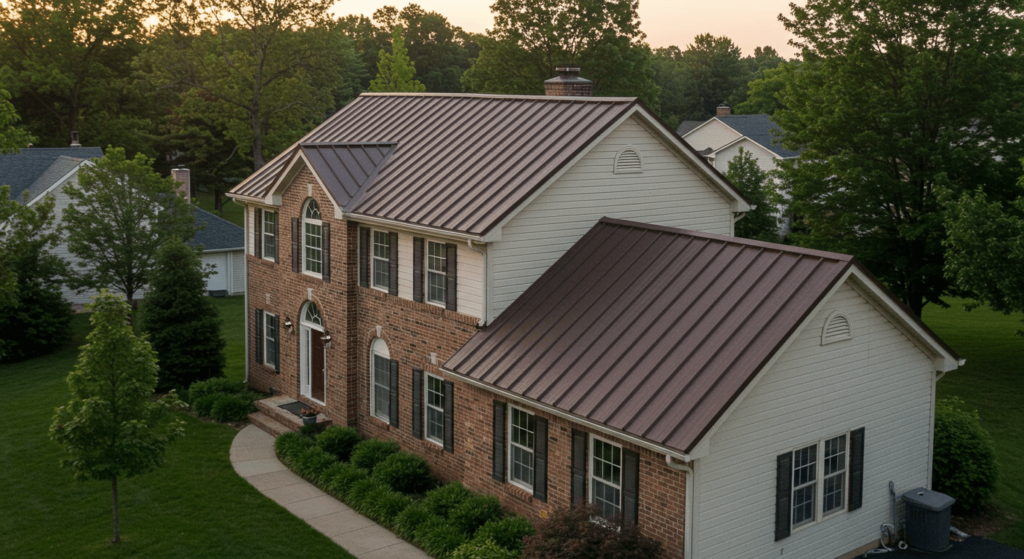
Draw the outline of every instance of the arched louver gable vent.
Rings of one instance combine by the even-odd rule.
[[[837,311],[830,314],[826,320],[823,327],[821,343],[822,345],[852,338],[852,330],[850,320],[843,314]]]
[[[643,173],[643,161],[638,151],[634,148],[630,146],[622,149],[617,155],[614,166],[614,174]]]

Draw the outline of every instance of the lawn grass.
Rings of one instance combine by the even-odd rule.
[[[947,374],[938,384],[938,397],[959,397],[972,409],[978,409],[983,424],[995,441],[1000,476],[995,496],[996,504],[1004,511],[1015,518],[991,539],[1024,550],[1024,431],[1024,339],[1014,335],[1017,330],[1024,328],[1019,313],[1007,316],[984,307],[970,312],[963,310],[964,300],[949,298],[950,308],[944,309],[929,304],[924,310],[923,320],[966,361],[965,366]]]
[[[243,207],[235,203],[230,199],[226,197],[222,197],[223,201],[223,211],[219,212],[215,210],[214,196],[212,192],[196,192],[195,199],[200,208],[223,218],[228,221],[244,228],[244,218]]]
[[[77,482],[58,465],[61,447],[49,440],[47,432],[54,410],[70,398],[64,378],[74,365],[88,326],[88,315],[76,315],[74,343],[63,351],[17,364],[0,366],[0,376],[5,386],[0,395],[0,514],[0,557],[165,557],[272,558],[294,556],[352,558],[347,552],[259,492],[234,472],[229,460],[229,448],[237,431],[230,426],[204,422],[185,415],[186,436],[169,448],[164,465],[153,472],[119,482],[122,544],[111,545],[111,492],[109,482]],[[244,335],[242,297],[215,300],[225,322],[224,333],[229,342],[228,367],[231,378],[244,378],[241,345]]]
[[[232,297],[211,298],[218,310],[222,323],[221,332],[227,343],[225,350],[226,361],[225,374],[228,378],[242,382],[245,378],[245,312],[244,296],[236,296]]]

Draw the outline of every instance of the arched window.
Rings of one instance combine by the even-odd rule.
[[[843,314],[837,311],[833,311],[827,318],[822,328],[821,345],[832,343],[852,338],[852,329],[850,320]]]
[[[306,203],[303,215],[303,223],[304,271],[320,275],[323,271],[322,265],[323,259],[323,226],[319,206],[315,200],[311,199]]]
[[[371,345],[370,368],[371,376],[370,380],[371,388],[371,415],[386,422],[391,422],[391,375],[392,362],[390,358],[390,354],[386,344],[382,338],[375,338]]]
[[[306,305],[305,311],[303,314],[303,322],[310,326],[319,327],[321,330],[323,326],[322,319],[319,309],[315,304],[311,302]]]

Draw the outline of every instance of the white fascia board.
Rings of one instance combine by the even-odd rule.
[[[302,151],[297,150],[293,159],[283,170],[278,179],[274,182],[269,190],[264,202],[277,207],[282,206],[282,195],[291,185],[297,175],[302,169],[299,162],[307,168],[315,179],[320,188],[326,195],[331,202],[334,210],[334,217],[342,220],[343,209],[314,170],[309,160]]]
[[[372,225],[377,225],[392,230],[435,237],[464,242],[468,241],[478,243],[483,243],[487,242],[484,237],[421,225],[361,214],[348,212],[344,212],[341,219]]]
[[[713,151],[711,154],[713,156],[726,149],[744,141],[747,141],[754,146],[755,146],[767,154],[774,159],[783,159],[768,148],[746,136],[741,136]]]
[[[664,454],[683,462],[691,462],[691,455],[670,448],[587,419],[558,408],[525,397],[515,393],[483,382],[442,367],[439,369],[444,373],[455,377],[467,383],[492,393],[500,395],[520,404],[537,409],[569,421],[583,425],[610,437],[620,439],[661,454]]]
[[[28,206],[34,205],[57,187],[63,184],[73,176],[85,165],[95,166],[90,160],[84,160],[77,165],[70,171],[58,180],[46,188],[44,191],[28,202]]]

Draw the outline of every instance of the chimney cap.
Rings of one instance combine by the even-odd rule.
[[[556,70],[559,74],[558,76],[544,81],[545,95],[552,96],[591,96],[594,88],[594,81],[579,77],[580,67],[577,65],[566,64],[557,66]]]

